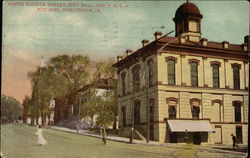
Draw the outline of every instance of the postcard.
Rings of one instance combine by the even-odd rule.
[[[18,0],[3,0],[2,49],[1,130],[1,158],[143,158],[159,158],[163,157],[184,158],[191,158],[195,157],[204,158],[222,158],[226,157],[239,158],[248,157],[249,71],[249,3],[245,1],[197,1],[193,0],[165,1],[94,1],[74,0],[70,1]]]

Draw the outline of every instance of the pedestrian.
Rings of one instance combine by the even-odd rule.
[[[185,135],[184,140],[188,145],[189,141],[188,132],[189,131],[185,130]]]
[[[233,148],[238,147],[238,145],[236,145],[236,137],[232,134],[231,133],[233,144]]]
[[[41,125],[38,125],[37,132],[35,133],[38,137],[38,141],[37,141],[40,146],[47,144],[47,142],[44,138],[42,134],[42,130]]]

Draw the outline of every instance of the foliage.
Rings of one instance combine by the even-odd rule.
[[[9,120],[13,121],[18,119],[19,116],[20,118],[22,111],[20,102],[13,97],[9,96],[1,95],[1,116],[7,116]]]
[[[97,125],[104,127],[107,127],[111,125],[115,119],[116,115],[113,107],[116,105],[115,97],[114,96],[114,92],[110,90],[108,90],[101,96],[103,97],[100,97],[98,106],[97,111],[97,116],[98,114],[97,121]]]
[[[25,96],[25,99],[24,99],[22,104],[23,108],[23,120],[25,124],[27,121],[28,115],[31,113],[30,108],[32,105],[32,100],[29,96]]]

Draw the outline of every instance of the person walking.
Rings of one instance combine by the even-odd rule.
[[[236,145],[236,137],[232,134],[231,133],[233,144],[233,148],[237,147],[238,149],[238,145]]]
[[[47,142],[44,138],[42,134],[42,132],[41,125],[38,125],[38,128],[36,133],[35,133],[38,137],[38,141],[37,141],[40,146],[47,144]]]

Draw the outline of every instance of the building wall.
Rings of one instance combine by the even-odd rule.
[[[140,75],[141,81],[140,91],[133,94],[132,79],[132,75],[131,70],[136,64],[120,72],[118,76],[124,71],[127,73],[126,78],[126,87],[127,91],[125,96],[120,93],[119,102],[119,116],[121,116],[121,106],[126,106],[127,111],[126,112],[127,124],[131,124],[131,112],[133,98],[141,100],[141,123],[147,123],[147,114],[147,93],[145,84],[147,76],[147,62],[150,58],[154,60],[153,79],[156,84],[148,89],[150,94],[149,98],[154,98],[155,102],[154,119],[155,119],[154,130],[154,139],[163,142],[169,142],[169,136],[168,127],[166,120],[169,115],[167,98],[175,98],[179,101],[176,105],[177,113],[176,117],[180,119],[192,119],[190,100],[194,98],[200,100],[200,119],[206,119],[210,120],[211,126],[216,132],[207,134],[207,142],[212,144],[220,142],[218,140],[221,136],[221,143],[226,144],[232,144],[231,134],[235,134],[235,126],[242,126],[243,134],[243,143],[247,144],[247,130],[248,108],[248,91],[246,90],[248,87],[248,63],[241,61],[231,60],[227,60],[220,58],[215,58],[187,55],[181,55],[175,52],[168,51],[160,54],[151,56],[141,63],[141,71]],[[166,60],[169,58],[175,58],[175,79],[176,85],[168,85],[167,70],[167,64]],[[198,67],[198,87],[191,87],[190,67],[189,60],[195,60],[199,62]],[[233,90],[233,76],[232,65],[233,63],[241,64],[240,75],[240,90]],[[212,73],[211,63],[214,62],[220,63],[219,72],[220,83],[220,88],[213,88]],[[235,123],[233,101],[240,101],[244,104],[241,106],[242,122],[240,123]],[[122,123],[122,117],[119,117],[119,121],[120,129],[124,129]],[[119,85],[121,82],[121,77],[119,77]],[[122,91],[121,86],[118,91]]]

